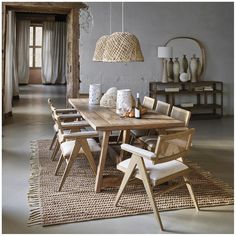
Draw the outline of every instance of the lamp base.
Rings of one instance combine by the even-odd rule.
[[[165,59],[163,59],[163,72],[162,79],[162,83],[167,83],[168,82],[167,67],[167,60]]]

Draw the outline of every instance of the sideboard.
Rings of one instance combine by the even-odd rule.
[[[197,82],[176,82],[170,82],[166,83],[158,82],[149,82],[149,96],[158,100],[164,100],[159,97],[163,97],[166,102],[172,105],[184,108],[191,111],[193,119],[208,119],[221,118],[223,115],[223,83],[216,81],[201,81]]]

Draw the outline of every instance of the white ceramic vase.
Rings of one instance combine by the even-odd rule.
[[[174,80],[174,82],[179,82],[180,70],[180,64],[177,57],[176,59],[175,57],[175,60],[173,66]]]
[[[120,115],[121,115],[125,112],[130,111],[132,108],[132,99],[131,90],[129,89],[123,89],[121,90],[117,90],[117,94],[116,109],[116,113]]]
[[[195,55],[193,55],[192,59],[191,57],[190,66],[191,78],[191,82],[197,82],[197,73],[198,65]]]
[[[89,104],[93,105],[97,105],[101,102],[100,101],[102,95],[101,84],[90,84],[89,91]]]

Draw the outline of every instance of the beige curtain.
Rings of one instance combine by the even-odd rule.
[[[29,78],[29,48],[30,28],[30,21],[24,20],[18,20],[16,24],[16,57],[17,71],[16,75],[17,77],[17,81],[21,84],[28,84]]]
[[[66,22],[44,22],[43,27],[43,33],[42,56],[42,66],[41,70],[42,76],[42,82],[45,84],[56,84],[54,83],[64,84],[66,81]]]
[[[7,114],[12,112],[12,100],[13,96],[17,96],[19,95],[18,82],[15,75],[16,74],[16,70],[15,49],[16,29],[16,25],[15,12],[11,11],[9,11],[7,15],[6,26],[6,41],[5,68],[4,88],[3,107],[3,114]]]

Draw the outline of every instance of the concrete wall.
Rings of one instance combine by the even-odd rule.
[[[140,42],[145,61],[140,63],[111,63],[93,62],[92,59],[96,42],[98,38],[105,34],[109,34],[109,3],[98,2],[94,3],[90,2],[88,4],[93,16],[94,24],[90,34],[81,29],[80,52],[81,72],[81,93],[88,93],[89,84],[94,83],[101,83],[104,91],[113,86],[120,88],[131,88],[134,96],[139,91],[141,96],[148,95],[148,87],[150,81],[161,81],[162,68],[160,59],[158,59],[156,50],[157,46],[164,45],[167,40],[176,36],[190,36],[199,39],[206,48],[207,64],[204,80],[224,81],[224,114],[233,114],[234,88],[234,34],[233,30],[234,10],[233,3],[181,3],[133,2],[125,3],[124,8],[125,12],[124,25],[124,31],[133,32],[138,38]],[[121,3],[115,1],[112,5],[112,32],[121,31]]]

